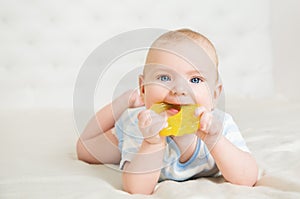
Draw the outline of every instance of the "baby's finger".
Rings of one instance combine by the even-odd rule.
[[[149,110],[145,110],[141,111],[138,115],[139,125],[143,127],[146,127],[150,125],[152,121],[152,119],[151,114]]]
[[[203,106],[201,106],[195,109],[195,113],[194,113],[196,117],[198,117],[202,115],[206,110],[207,109]]]
[[[208,131],[206,130],[208,129],[211,122],[212,117],[210,113],[206,112],[204,112],[201,117],[200,122],[200,130],[204,131]]]
[[[160,115],[151,110],[143,110],[145,111],[141,111],[138,116],[139,121],[138,122],[139,127],[145,139],[146,138],[150,138],[154,136],[158,136],[159,132],[164,128],[168,126],[167,119],[167,118]]]
[[[212,125],[213,117],[210,113],[209,121],[208,119],[207,125],[205,130],[209,133],[212,132],[210,130]]]
[[[158,132],[162,130],[162,129],[167,127],[168,126],[167,117],[165,116],[159,115],[155,113],[154,112],[151,118],[152,118],[152,124],[151,122],[152,128],[152,129],[154,132]]]
[[[211,121],[211,124],[209,128],[209,132],[212,134],[217,134],[221,132],[223,127],[222,123],[216,118],[213,117]]]

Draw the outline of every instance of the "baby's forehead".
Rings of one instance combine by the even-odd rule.
[[[161,71],[174,71],[178,70],[181,72],[188,73],[197,72],[202,75],[210,79],[217,79],[217,69],[216,67],[210,58],[206,53],[206,52],[200,49],[184,48],[186,47],[178,45],[176,46],[172,46],[172,48],[168,47],[160,48],[154,47],[150,48],[147,57],[146,62],[144,68],[144,75],[151,74]]]
[[[218,60],[215,49],[212,43],[204,36],[197,33],[198,34],[192,34],[192,36],[187,36],[190,34],[182,34],[182,32],[170,32],[160,37],[156,40],[153,43],[150,49],[164,49],[172,51],[174,51],[185,56],[185,54],[193,52],[198,55],[204,55],[211,60],[216,67],[218,66]]]
[[[151,48],[148,53],[145,65],[145,67],[155,66],[159,65],[164,66],[179,66],[193,68],[197,70],[203,70],[204,68],[208,69],[212,69],[216,70],[217,69],[214,64],[204,51],[194,51],[187,48],[179,48],[181,49],[175,48],[171,48],[173,49],[167,48]]]
[[[180,66],[180,68],[191,68],[196,69],[198,65],[199,66],[202,64],[200,63],[193,63],[189,61],[189,60],[182,56],[173,52],[170,52],[162,50],[150,50],[152,51],[148,53],[147,59],[144,67],[147,69],[155,69],[159,70],[170,69],[175,68]]]
[[[194,64],[201,62],[208,62],[212,64],[216,65],[209,54],[204,45],[204,44],[200,45],[200,44],[188,38],[183,38],[185,39],[173,40],[159,40],[157,41],[150,47],[148,55],[152,55],[161,56],[166,55],[166,53],[172,54],[182,58],[183,59]]]

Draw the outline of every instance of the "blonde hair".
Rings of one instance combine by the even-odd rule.
[[[214,46],[210,40],[208,38],[201,34],[192,30],[188,29],[184,28],[186,29],[179,29],[174,31],[170,31],[162,35],[157,39],[156,39],[152,45],[152,47],[155,46],[170,42],[172,40],[178,41],[179,40],[183,39],[183,37],[186,38],[190,39],[200,46],[205,52],[213,62],[215,65],[217,69],[218,67],[218,58],[215,47]]]

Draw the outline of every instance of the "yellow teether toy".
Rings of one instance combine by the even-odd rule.
[[[199,118],[194,115],[195,110],[199,105],[194,104],[192,105],[174,105],[163,103],[157,103],[159,104],[154,104],[151,108],[154,112],[159,113],[172,108],[179,109],[181,110],[178,113],[174,115],[169,117],[167,121],[169,126],[160,131],[160,135],[163,136],[168,136],[172,135],[177,136],[181,136],[185,134],[190,134],[194,133],[198,130],[199,126]]]

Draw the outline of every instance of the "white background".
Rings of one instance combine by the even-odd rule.
[[[15,0],[0,0],[0,107],[12,108],[45,108],[49,107],[72,108],[74,87],[79,70],[91,52],[103,42],[120,33],[140,28],[158,28],[167,29],[190,28],[207,36],[215,45],[219,55],[221,76],[224,84],[226,97],[263,99],[276,98],[287,100],[299,100],[300,96],[298,75],[300,71],[298,61],[299,57],[300,33],[299,23],[300,15],[300,1],[294,0],[210,0],[163,1],[139,0],[113,0],[109,1],[57,0],[50,1],[40,0],[19,1]],[[142,65],[143,59],[130,56],[124,58],[129,65]],[[111,97],[111,91],[105,99],[96,99],[102,103],[108,101]],[[113,90],[107,87],[97,92],[107,92]],[[107,79],[117,80],[112,73]]]

